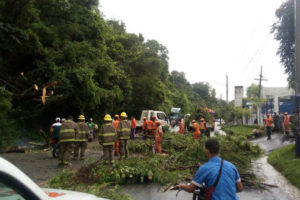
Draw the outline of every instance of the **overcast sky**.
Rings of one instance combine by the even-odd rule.
[[[234,85],[240,85],[244,86],[244,91],[252,82],[259,83],[253,79],[258,77],[260,71],[260,67],[263,66],[263,76],[269,80],[262,83],[267,87],[283,87],[287,86],[287,77],[284,73],[284,68],[279,62],[279,58],[276,54],[278,47],[278,43],[270,32],[271,25],[276,21],[275,10],[286,0],[166,0],[100,0],[100,9],[106,19],[114,19],[122,21],[126,24],[127,32],[139,34],[140,33],[147,39],[154,39],[168,48],[169,52],[169,71],[176,70],[185,72],[187,80],[191,83],[200,82],[204,81],[208,82],[216,89],[218,98],[222,93],[222,98],[226,99],[226,74],[228,74],[229,80],[229,100],[234,99]]]

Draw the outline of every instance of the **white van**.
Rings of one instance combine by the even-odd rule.
[[[150,120],[152,116],[155,116],[156,118],[156,120],[160,121],[162,124],[162,128],[163,126],[164,130],[168,130],[169,126],[169,121],[167,116],[164,112],[160,111],[148,110],[143,110],[141,114],[140,120],[137,121],[137,128],[140,129],[141,129],[141,128],[143,124],[143,119],[145,116],[147,120]]]

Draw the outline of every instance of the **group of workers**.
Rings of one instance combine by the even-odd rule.
[[[120,116],[116,114],[113,121],[109,114],[104,115],[104,122],[100,128],[91,120],[86,124],[84,115],[79,115],[77,124],[73,121],[73,117],[69,116],[66,121],[61,121],[60,118],[56,118],[56,123],[52,124],[50,131],[52,135],[52,139],[59,143],[60,152],[59,150],[59,165],[72,165],[70,161],[72,152],[73,150],[74,152],[73,160],[84,160],[88,141],[97,134],[99,143],[103,148],[103,160],[107,163],[112,163],[113,157],[113,152],[115,156],[120,155],[120,159],[128,157],[128,139],[134,139],[136,130],[136,119],[131,116],[131,121],[127,120],[127,114],[123,111]],[[143,129],[148,131],[147,133],[152,136],[155,140],[156,153],[162,153],[161,146],[162,136],[162,132],[161,122],[157,121],[155,117],[152,117],[150,121],[147,125],[143,125]]]
[[[267,135],[267,139],[270,140],[271,138],[272,129],[272,125],[274,122],[273,118],[269,115],[271,114],[267,114],[265,119],[264,120],[264,121],[266,127]],[[290,130],[290,118],[287,112],[284,112],[284,117],[283,121],[284,133],[286,136],[289,136]]]
[[[142,129],[144,134],[144,138],[148,137],[153,138],[154,138],[155,142],[155,152],[160,154],[162,153],[162,149],[161,147],[163,130],[161,122],[157,120],[155,116],[153,116],[149,119],[151,120],[147,120],[147,117],[143,117],[143,122]]]

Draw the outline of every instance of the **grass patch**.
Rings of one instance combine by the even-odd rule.
[[[270,153],[268,158],[268,162],[272,165],[283,175],[294,185],[300,189],[300,159],[294,159],[295,157],[295,144],[291,144],[289,145],[281,148],[274,151]]]

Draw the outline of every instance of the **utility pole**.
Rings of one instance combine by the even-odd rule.
[[[226,102],[228,105],[228,75],[226,75]]]
[[[262,81],[267,81],[267,79],[263,79],[262,69],[262,65],[261,67],[261,71],[259,77],[260,78],[256,78],[253,80],[258,80],[259,82],[259,89],[258,96],[259,100],[261,99],[261,95]],[[256,116],[258,124],[259,124],[260,121],[261,123],[260,116],[260,110],[259,103],[258,103],[257,107],[257,111],[256,115],[258,116]]]
[[[262,70],[262,65],[261,67],[261,71],[259,77],[260,78],[256,78],[253,80],[258,80],[259,82],[259,90],[258,97],[260,100],[261,96],[261,91],[262,85],[262,81],[267,81],[267,79],[263,79]]]
[[[295,62],[296,60],[295,67],[295,71],[296,91],[296,102],[297,120],[297,124],[296,143],[296,148],[295,156],[296,158],[300,158],[300,122],[299,118],[300,106],[300,34],[300,0],[295,0],[295,47],[296,45],[295,52]]]

